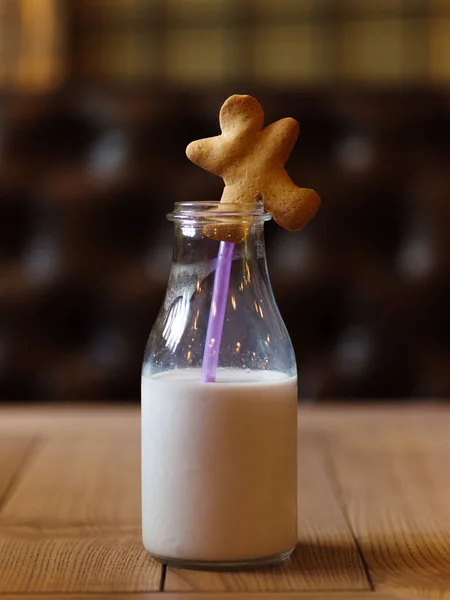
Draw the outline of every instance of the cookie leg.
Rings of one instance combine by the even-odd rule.
[[[267,182],[267,184],[263,198],[264,205],[266,210],[271,213],[275,221],[281,226],[290,231],[297,231],[303,228],[314,216],[317,212],[320,206],[320,199],[317,193],[311,189],[297,187],[286,173],[281,177],[278,176],[275,183]]]

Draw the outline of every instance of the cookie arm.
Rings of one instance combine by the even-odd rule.
[[[186,149],[186,155],[193,163],[212,173],[220,176],[222,171],[223,151],[220,136],[215,136],[208,138],[194,141],[189,144]]]
[[[297,140],[299,133],[299,124],[295,119],[288,117],[277,121],[266,127],[262,132],[262,145],[270,149],[270,155],[275,164],[284,165],[288,158]]]

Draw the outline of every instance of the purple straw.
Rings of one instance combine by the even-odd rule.
[[[230,242],[220,242],[217,264],[214,281],[205,345],[203,357],[201,378],[203,382],[215,382],[222,335],[229,285],[233,254],[234,244]]]

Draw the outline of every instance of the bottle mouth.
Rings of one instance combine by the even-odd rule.
[[[260,221],[267,221],[272,218],[270,214],[265,211],[262,202],[244,203],[225,203],[217,201],[198,201],[194,202],[175,202],[173,212],[167,215],[168,221],[189,220],[207,220],[211,219],[216,220],[232,218],[240,218],[245,217]]]

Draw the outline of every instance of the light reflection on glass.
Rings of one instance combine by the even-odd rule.
[[[167,315],[162,334],[167,343],[169,349],[174,350],[180,341],[184,331],[187,322],[189,311],[189,298],[184,295],[177,298],[173,303]]]
[[[200,311],[201,310],[197,310],[196,315],[194,319],[193,325],[193,329],[196,330],[198,329],[198,322]]]
[[[190,237],[191,238],[195,237],[196,231],[195,227],[191,225],[183,225],[182,228],[182,232],[186,237]]]

